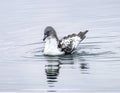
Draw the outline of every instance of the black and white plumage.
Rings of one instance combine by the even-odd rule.
[[[66,36],[59,40],[57,36],[56,32],[53,27],[49,26],[45,28],[44,33],[44,39],[43,39],[45,42],[44,55],[59,55],[66,54],[70,54],[74,52],[74,50],[76,50],[80,42],[85,39],[86,36],[84,35],[89,31],[87,30],[83,32],[79,32],[78,34],[73,34]]]

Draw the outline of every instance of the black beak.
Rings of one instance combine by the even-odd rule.
[[[45,35],[44,35],[43,41],[45,41],[45,39],[49,36]]]

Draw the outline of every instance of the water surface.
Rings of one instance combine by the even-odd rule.
[[[120,1],[118,0],[59,0],[61,1],[55,0],[1,0],[0,3],[0,92],[120,92],[120,30]],[[88,29],[89,31],[85,40],[79,45],[77,53],[75,53],[72,55],[60,56],[56,56],[52,57],[43,55],[44,42],[42,41],[44,28],[49,25],[54,27],[59,37],[60,38],[71,33],[77,33],[84,30]]]

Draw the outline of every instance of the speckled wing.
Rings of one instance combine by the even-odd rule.
[[[75,34],[71,35],[70,35],[61,39],[59,43],[59,48],[61,48],[61,50],[65,52],[67,54],[69,54],[73,52],[77,47],[81,39],[80,38],[80,37]]]
[[[77,47],[81,41],[85,38],[85,34],[89,31],[84,31],[86,32],[80,32],[77,34],[68,35],[68,36],[62,38],[59,42],[59,43],[58,47],[62,49],[60,50],[65,52],[65,54],[69,54],[73,52]]]

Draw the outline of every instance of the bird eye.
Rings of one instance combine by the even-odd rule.
[[[51,31],[49,31],[48,30],[47,35],[50,35],[51,33]]]

